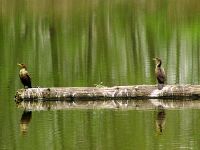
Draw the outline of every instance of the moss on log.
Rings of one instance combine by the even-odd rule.
[[[147,99],[155,98],[159,98],[157,99],[164,98],[172,99],[177,98],[199,98],[200,96],[200,85],[166,85],[162,90],[158,90],[156,85],[137,85],[133,86],[125,86],[103,87],[61,87],[43,88],[39,88],[19,89],[16,93],[15,98],[16,102],[26,101],[45,100],[45,101],[54,100],[58,101],[61,100],[72,100],[77,99],[88,100],[95,99],[93,100],[100,99],[120,99],[149,98]]]

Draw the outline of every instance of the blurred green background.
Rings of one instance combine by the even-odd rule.
[[[164,136],[157,136],[154,129],[155,122],[154,111],[116,110],[67,110],[40,112],[33,112],[28,135],[21,135],[19,123],[23,110],[17,109],[13,100],[16,90],[23,87],[19,80],[17,63],[26,63],[31,76],[34,87],[81,86],[93,86],[102,82],[104,86],[145,84],[156,84],[154,73],[154,63],[152,58],[157,56],[161,58],[167,74],[167,84],[199,84],[200,60],[200,4],[198,0],[85,0],[0,0],[0,118],[0,149],[96,149],[163,149],[168,145],[168,149],[174,149],[183,146],[195,149],[199,149],[198,142],[199,136],[197,131],[200,124],[199,119],[199,110],[168,110],[166,116],[168,123],[168,127]]]

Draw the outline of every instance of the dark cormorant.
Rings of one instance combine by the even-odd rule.
[[[155,72],[158,83],[158,89],[160,90],[164,87],[165,77],[165,73],[164,68],[160,65],[162,65],[162,62],[160,58],[154,58],[154,59],[156,63],[156,65]]]
[[[27,68],[25,64],[18,64],[18,66],[20,66],[19,76],[21,81],[24,86],[25,89],[25,87],[32,88],[31,83],[31,79],[29,74],[27,70]]]

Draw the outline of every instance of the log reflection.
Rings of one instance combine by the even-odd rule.
[[[153,99],[149,100],[145,99],[141,99],[119,100],[100,100],[102,99],[89,100],[85,99],[72,101],[59,101],[55,99],[56,100],[43,99],[45,100],[31,101],[23,101],[17,104],[17,107],[23,109],[23,110],[40,111],[56,110],[71,109],[92,109],[96,108],[101,109],[107,108],[116,109],[135,109],[139,110],[155,109],[155,106],[157,106],[158,112],[162,110],[163,112],[162,107],[166,109],[177,109],[175,108],[182,109],[189,108],[196,109],[200,109],[200,101],[194,100],[195,101],[185,99],[181,100],[169,100],[165,99],[164,101],[161,99]]]
[[[162,133],[165,126],[166,115],[164,107],[161,105],[160,104],[157,108],[156,123],[156,128],[159,133]]]
[[[23,135],[26,135],[28,132],[28,126],[31,120],[32,116],[32,112],[30,111],[24,111],[21,117],[20,124],[20,130]]]

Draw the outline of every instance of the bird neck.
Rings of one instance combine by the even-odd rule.
[[[21,68],[23,69],[20,69],[20,75],[24,75],[27,74],[27,70],[25,68]]]
[[[157,65],[157,67],[161,67],[162,62],[160,60]]]
[[[23,71],[26,71],[26,68],[22,68],[19,70]]]

